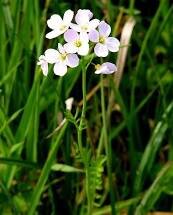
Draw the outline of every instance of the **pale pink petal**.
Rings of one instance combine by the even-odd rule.
[[[103,66],[103,64],[100,68],[95,71],[95,74],[104,74],[109,72],[108,68],[106,67],[108,66]]]
[[[66,63],[67,63],[68,66],[72,68],[77,67],[79,64],[79,59],[77,55],[75,54],[68,54]]]
[[[90,30],[94,29],[99,25],[100,21],[98,19],[94,19],[90,21],[89,24],[89,28]]]
[[[64,22],[69,25],[73,18],[74,14],[75,13],[71,10],[67,10],[64,14],[63,19]]]
[[[52,64],[57,62],[58,60],[59,52],[57,50],[53,49],[47,49],[45,52],[45,58],[48,63]]]
[[[55,14],[51,16],[50,19],[47,20],[47,24],[49,28],[53,29],[57,29],[60,24],[62,23],[62,19],[59,15]]]
[[[41,55],[39,58],[39,62],[37,62],[37,65],[40,65],[43,73],[43,75],[47,76],[48,72],[48,61],[47,63],[46,59],[44,55]]]
[[[104,74],[111,74],[116,71],[117,71],[117,68],[115,64],[108,62],[106,62],[102,64],[102,66],[106,66],[108,68],[109,72],[107,73]]]
[[[67,30],[64,34],[64,38],[66,42],[72,42],[78,39],[79,37],[78,33],[74,30],[72,29]]]
[[[95,74],[111,74],[115,72],[116,70],[117,72],[117,66],[116,68],[115,64],[108,62],[104,63],[100,66],[100,68],[95,71]]]
[[[43,61],[46,61],[46,59],[44,55],[40,55],[39,60],[37,63],[37,65],[41,65]]]
[[[88,36],[90,41],[97,43],[99,42],[99,34],[97,30],[92,30],[90,31]]]
[[[82,25],[89,22],[89,21],[92,16],[92,14],[89,10],[85,10],[79,9],[75,17],[75,20],[77,24]]]
[[[51,39],[55,38],[56,37],[57,37],[62,34],[62,32],[58,30],[54,30],[46,34],[46,38]]]
[[[82,56],[84,56],[88,54],[89,50],[89,44],[87,43],[82,43],[82,45],[78,48],[78,52],[77,53]]]
[[[78,49],[74,44],[75,43],[66,43],[64,46],[65,51],[68,53],[76,53]]]
[[[108,37],[109,36],[111,32],[111,28],[110,25],[108,25],[105,21],[101,21],[98,27],[100,35],[103,36]]]
[[[81,41],[85,42],[83,43],[88,43],[89,41],[88,34],[85,32],[81,32],[79,36]]]
[[[95,47],[94,46],[94,51],[97,56],[100,57],[106,57],[108,55],[108,51],[107,46],[100,43],[97,43]]]
[[[55,64],[54,67],[54,71],[55,75],[62,76],[64,76],[67,72],[67,66],[64,64],[60,62],[59,62]]]
[[[59,43],[58,44],[58,49],[61,54],[64,54],[65,52],[65,50],[63,46]]]
[[[44,76],[47,76],[48,74],[48,64],[45,60],[45,62],[41,64],[41,68]]]
[[[119,40],[113,37],[108,37],[106,41],[106,45],[107,45],[109,51],[113,52],[117,52],[119,49],[120,44]]]
[[[81,27],[79,25],[72,23],[71,22],[70,26],[72,29],[78,32],[82,31],[81,30]]]
[[[80,13],[86,14],[89,18],[90,20],[93,16],[93,13],[88,9],[80,9],[78,10],[82,12]]]

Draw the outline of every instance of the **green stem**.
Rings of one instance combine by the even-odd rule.
[[[82,131],[84,127],[85,122],[86,110],[86,69],[82,64],[82,85],[83,101],[83,105],[82,110],[81,117],[78,129],[78,145],[82,160],[84,164],[85,170],[85,175],[86,179],[88,179],[88,165],[85,158],[83,153],[82,142]],[[89,192],[89,185],[87,180],[86,181],[86,187],[87,203],[87,214],[90,215],[92,214],[92,203]]]
[[[112,215],[114,215],[116,214],[115,207],[115,199],[113,189],[112,182],[113,184],[112,176],[111,159],[111,148],[110,144],[108,140],[107,130],[106,115],[105,102],[104,87],[104,83],[103,76],[101,73],[101,103],[102,113],[103,127],[104,139],[106,155],[107,155],[107,166],[109,182],[110,189],[110,193],[111,205]]]
[[[129,7],[130,11],[130,15],[133,16],[134,14],[134,10],[135,0],[130,0],[130,6]]]
[[[51,170],[51,167],[55,159],[56,154],[59,146],[64,134],[67,127],[67,123],[66,123],[61,130],[58,136],[56,141],[52,146],[52,148],[51,148],[47,159],[45,163],[42,171],[40,176],[33,193],[31,197],[31,201],[30,208],[28,214],[29,215],[34,215],[35,213],[36,208],[39,202],[40,197],[44,188],[44,186],[46,182],[48,177]]]
[[[83,104],[81,117],[78,129],[78,144],[81,155],[81,157],[83,156],[82,149],[82,132],[84,125],[85,118],[86,112],[86,71],[84,67],[83,66],[82,64],[82,88],[83,100]]]

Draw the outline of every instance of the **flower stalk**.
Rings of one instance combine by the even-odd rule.
[[[101,87],[101,105],[102,113],[103,129],[102,129],[104,141],[106,154],[107,156],[107,166],[109,182],[110,190],[110,194],[111,204],[112,214],[114,215],[116,214],[115,207],[115,200],[113,188],[112,184],[113,184],[112,176],[111,159],[111,148],[108,137],[108,133],[106,119],[107,118],[106,113],[105,103],[104,86],[104,82],[103,75],[102,73],[100,77]]]

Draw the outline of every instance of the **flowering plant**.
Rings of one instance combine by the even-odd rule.
[[[58,43],[57,49],[50,48],[45,51],[44,54],[39,57],[39,62],[36,64],[40,65],[44,75],[48,76],[48,65],[53,64],[54,75],[63,76],[68,72],[68,67],[75,68],[80,64],[82,72],[82,110],[80,118],[78,120],[78,111],[76,111],[76,115],[74,117],[70,112],[72,107],[73,99],[71,98],[66,101],[66,116],[62,122],[49,136],[53,135],[55,131],[59,131],[59,137],[50,153],[55,155],[60,140],[67,126],[68,122],[70,122],[74,124],[77,130],[77,145],[81,160],[83,165],[87,183],[86,189],[87,205],[87,214],[92,214],[93,204],[94,200],[90,193],[91,189],[90,184],[91,175],[93,176],[92,164],[92,160],[88,159],[88,155],[83,146],[83,137],[82,132],[86,127],[85,119],[86,113],[86,103],[87,99],[86,92],[86,70],[91,61],[93,56],[100,57],[101,64],[95,65],[95,74],[101,74],[100,78],[101,100],[101,106],[103,126],[103,140],[105,144],[106,157],[99,155],[98,160],[101,165],[101,167],[107,158],[107,164],[110,171],[110,165],[108,143],[107,127],[105,102],[104,87],[103,74],[111,74],[117,70],[116,65],[110,62],[102,62],[104,57],[108,56],[108,52],[118,52],[120,44],[119,40],[110,36],[111,28],[105,21],[101,21],[97,19],[92,19],[93,15],[90,10],[83,9],[79,9],[74,18],[74,12],[70,10],[66,10],[62,19],[59,15],[52,15],[47,22],[48,27],[52,30],[46,35],[46,38],[51,39],[55,38],[61,35],[63,35],[64,44]],[[48,169],[53,162],[52,158],[51,163],[46,161],[43,171],[46,176]],[[100,182],[98,178],[100,179],[103,168],[101,170],[99,165],[99,176],[97,174],[98,187],[100,187]],[[44,184],[44,180],[40,180],[37,186],[36,191]],[[108,171],[109,179],[109,183],[112,184],[111,173],[112,172]],[[92,194],[96,191],[97,187],[94,180],[94,185]],[[82,60],[81,58],[88,55],[92,57]],[[34,203],[31,210],[34,211],[36,205],[33,199]],[[77,23],[71,23],[73,19]],[[37,201],[40,194],[38,192]],[[102,144],[101,140],[100,147]],[[95,175],[95,168],[94,173]]]
[[[46,38],[51,39],[55,38],[63,34],[65,45],[58,43],[58,49],[47,49],[44,54],[39,57],[39,62],[36,64],[40,65],[44,75],[47,76],[48,74],[48,64],[54,64],[53,70],[55,75],[63,76],[67,73],[68,67],[74,68],[78,66],[80,61],[79,56],[85,56],[94,52],[97,57],[107,57],[109,52],[118,52],[120,44],[118,39],[109,36],[111,32],[111,27],[105,21],[101,21],[97,19],[92,19],[93,14],[90,10],[84,9],[79,9],[74,18],[74,12],[71,10],[67,10],[64,14],[63,18],[56,14],[52,15],[48,20],[46,25],[53,30],[46,34]],[[117,70],[115,65],[109,62],[107,62],[100,65],[96,65],[96,69],[95,74],[111,74]],[[76,23],[72,23],[73,18]]]

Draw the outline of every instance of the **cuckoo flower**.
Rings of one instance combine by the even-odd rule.
[[[108,62],[104,63],[102,65],[98,64],[94,67],[96,68],[95,74],[111,74],[115,72],[116,70],[117,72],[117,66],[116,68],[115,64]]]
[[[65,32],[69,27],[73,18],[74,12],[72,10],[68,10],[64,13],[63,20],[60,16],[56,14],[52,15],[48,21],[47,22],[48,27],[52,29],[52,31],[47,34],[46,33],[46,38],[51,39],[57,37]]]
[[[77,67],[79,63],[79,59],[77,55],[75,54],[70,54],[66,52],[63,46],[59,43],[58,46],[58,50],[52,49],[47,49],[45,52],[45,57],[48,63],[53,64],[54,64],[54,73],[59,76],[64,76],[66,74],[67,70],[67,66],[71,67],[72,68]]]
[[[95,54],[99,57],[106,57],[108,55],[108,51],[113,52],[117,52],[119,49],[119,44],[120,46],[119,40],[113,37],[109,37],[110,33],[111,33],[111,29],[110,25],[108,25],[105,21],[101,21],[98,27],[98,31],[94,30],[90,31],[89,34],[89,38],[91,42],[97,43],[94,48],[94,50]]]
[[[76,31],[79,32],[83,32],[87,33],[94,29],[98,26],[100,21],[97,19],[89,20],[91,19],[93,15],[91,11],[89,10],[83,9],[79,9],[75,17],[75,20],[77,24],[71,23],[70,27]]]
[[[89,40],[88,37],[86,33],[82,33],[78,34],[75,30],[71,29],[67,30],[64,34],[64,38],[67,43],[64,45],[64,49],[65,49],[67,53],[77,53],[82,56],[84,56],[88,54],[89,50],[89,42],[88,44]]]
[[[39,62],[38,60],[37,65],[40,65],[43,73],[43,75],[47,76],[48,72],[48,63],[45,56],[43,55],[42,54],[39,58]]]

